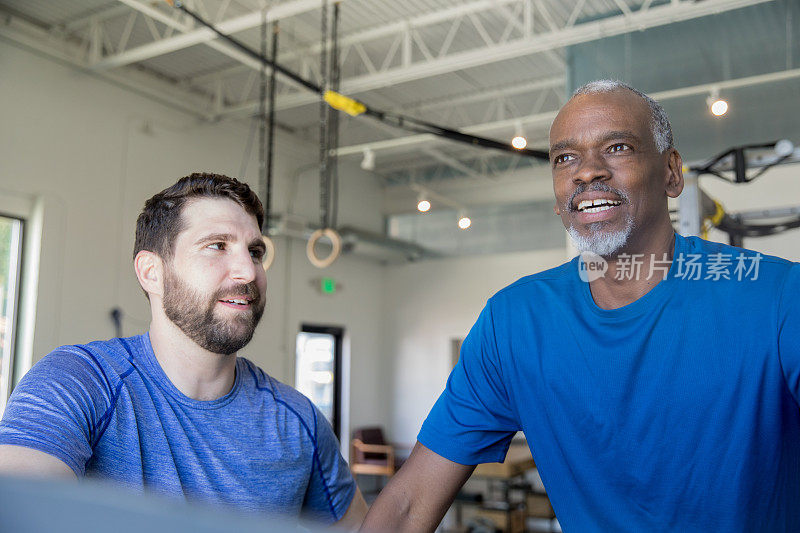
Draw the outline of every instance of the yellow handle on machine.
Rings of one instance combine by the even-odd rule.
[[[344,95],[327,89],[324,94],[323,98],[333,108],[344,112],[352,116],[356,116],[365,112],[367,108],[364,104]]]

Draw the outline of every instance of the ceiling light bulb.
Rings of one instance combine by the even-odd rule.
[[[417,205],[417,209],[421,212],[425,212],[429,211],[431,207],[431,203],[426,199],[422,198],[424,199],[420,199]]]
[[[524,149],[527,145],[527,141],[525,137],[521,135],[517,135],[512,139],[511,144],[513,148],[520,150]]]
[[[716,116],[721,116],[725,114],[728,110],[728,104],[725,100],[721,99],[716,99],[711,105],[711,112]]]
[[[463,215],[459,218],[458,223],[458,227],[463,230],[464,230],[468,229],[471,225],[471,219],[465,215]]]
[[[783,139],[778,141],[775,145],[774,149],[775,153],[778,157],[787,157],[793,153],[795,148],[793,144],[789,139]]]
[[[368,147],[363,150],[363,158],[360,167],[364,170],[370,171],[374,170],[375,166],[375,153]]]

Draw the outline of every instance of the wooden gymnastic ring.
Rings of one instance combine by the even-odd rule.
[[[330,266],[338,257],[341,251],[341,238],[337,232],[330,228],[322,228],[313,232],[307,243],[306,251],[309,261],[315,266],[319,268],[324,268]],[[332,244],[332,251],[327,257],[323,258],[316,257],[315,246],[318,240],[324,236],[328,237]]]
[[[266,272],[271,266],[275,258],[275,247],[274,243],[271,238],[265,235],[262,235],[262,239],[266,247],[265,255],[262,261],[262,266]]]

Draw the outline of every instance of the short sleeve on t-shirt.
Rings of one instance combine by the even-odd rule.
[[[10,398],[0,426],[0,444],[17,445],[37,450],[56,457],[66,464],[80,477],[84,475],[86,463],[92,455],[92,447],[102,430],[102,423],[108,416],[113,394],[111,384],[88,352],[84,353],[77,347],[63,347],[42,358],[21,380]]]
[[[512,437],[521,428],[509,395],[498,352],[490,301],[484,309],[462,345],[459,360],[448,379],[446,387],[426,419],[418,436],[419,442],[436,453],[452,461],[467,465],[503,461]]]

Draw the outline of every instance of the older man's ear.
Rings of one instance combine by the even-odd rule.
[[[682,158],[677,150],[673,148],[670,151],[668,162],[668,170],[666,188],[667,195],[672,198],[677,198],[681,193],[684,187],[683,167]]]

